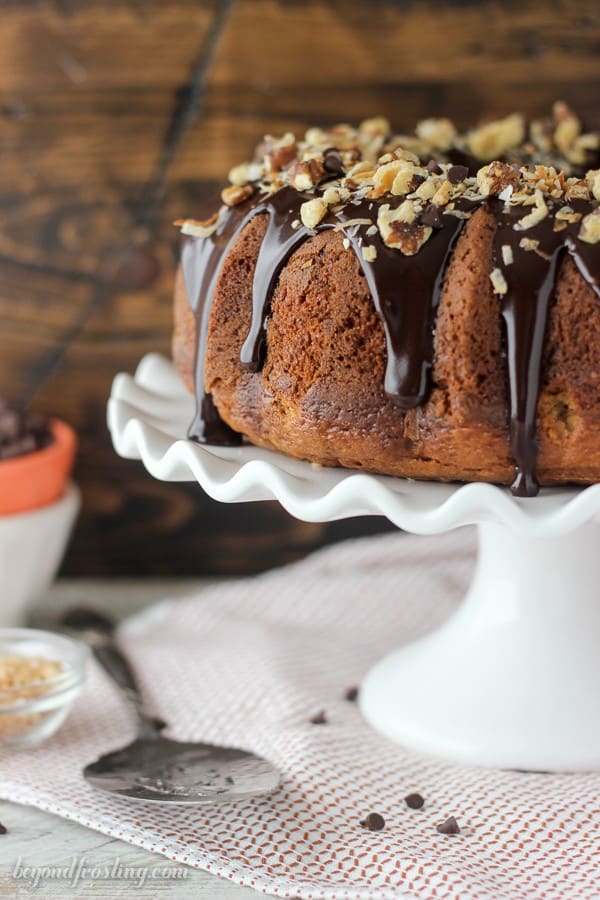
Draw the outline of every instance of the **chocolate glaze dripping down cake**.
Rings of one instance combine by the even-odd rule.
[[[501,151],[505,159],[535,155],[529,143],[520,146],[507,146],[507,131],[516,130],[515,117],[487,126],[467,139],[454,135],[448,147],[449,123],[429,123],[415,142],[387,137],[387,123],[367,123],[365,137],[343,125],[341,134],[317,135],[322,145],[337,137],[340,147],[299,145],[289,136],[263,146],[263,161],[232,172],[233,185],[222,193],[225,204],[210,221],[183,221],[182,267],[186,291],[197,321],[196,395],[199,409],[189,437],[209,443],[240,443],[241,434],[222,419],[205,387],[205,364],[212,300],[225,263],[254,220],[264,223],[252,273],[250,325],[240,339],[239,370],[259,374],[268,355],[267,329],[272,300],[282,273],[298,249],[324,231],[343,236],[343,248],[355,255],[384,332],[386,357],[382,391],[401,411],[414,410],[429,402],[433,387],[434,339],[439,302],[453,253],[465,224],[481,208],[494,224],[489,279],[499,301],[504,330],[510,451],[515,465],[514,493],[530,497],[537,492],[536,466],[538,441],[536,423],[547,322],[558,273],[566,254],[573,259],[582,278],[600,297],[600,210],[600,176],[595,169],[581,177],[558,172],[553,165],[522,165],[497,160],[479,167],[477,174],[451,160],[465,161],[480,152],[482,139],[488,150]],[[598,139],[573,128],[563,106],[557,106],[553,144],[537,149],[539,157],[554,161],[562,143],[562,170],[585,162]],[[563,121],[570,122],[570,146],[560,136]],[[434,150],[441,161],[421,162]],[[438,141],[427,144],[423,136],[426,131]],[[311,457],[293,445],[290,452]]]

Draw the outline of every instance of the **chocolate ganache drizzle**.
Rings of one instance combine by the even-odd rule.
[[[252,323],[239,355],[242,365],[252,371],[260,371],[266,355],[266,321],[280,272],[296,249],[318,231],[332,228],[343,232],[362,267],[376,309],[383,324],[387,354],[384,390],[404,410],[425,403],[432,387],[433,343],[436,314],[449,260],[466,219],[480,204],[488,204],[496,223],[493,245],[494,266],[502,273],[507,287],[500,300],[507,345],[510,424],[510,448],[517,471],[511,490],[518,496],[534,496],[539,489],[534,474],[537,454],[536,411],[540,387],[544,339],[557,272],[564,252],[572,255],[582,275],[600,297],[600,255],[597,248],[578,239],[581,217],[590,210],[590,202],[571,201],[575,221],[556,220],[556,212],[564,203],[550,205],[544,219],[525,230],[518,227],[529,207],[512,206],[495,198],[459,199],[444,213],[427,203],[420,221],[433,228],[432,235],[414,255],[407,256],[384,242],[379,231],[373,228],[380,202],[363,198],[333,208],[313,230],[301,223],[300,208],[311,195],[286,185],[270,195],[255,195],[222,213],[216,231],[206,238],[184,237],[182,251],[182,265],[187,292],[197,319],[196,391],[198,410],[188,436],[203,443],[237,444],[242,438],[221,420],[204,385],[204,356],[211,300],[222,262],[234,241],[253,217],[263,214],[269,218],[254,273]],[[374,245],[377,254],[372,261],[364,259],[363,246]],[[401,202],[399,197],[385,197],[393,209]]]

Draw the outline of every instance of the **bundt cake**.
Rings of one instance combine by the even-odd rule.
[[[228,185],[206,219],[181,219],[182,253],[175,291],[174,362],[188,388],[196,393],[198,411],[188,437],[207,443],[238,443],[243,439],[311,462],[421,479],[509,483],[517,496],[533,496],[541,485],[600,482],[600,166],[598,134],[584,132],[577,116],[564,103],[556,103],[551,118],[528,123],[518,114],[460,134],[448,119],[423,120],[412,135],[394,135],[386,119],[370,119],[355,127],[311,128],[302,140],[266,137],[252,161],[231,170]]]

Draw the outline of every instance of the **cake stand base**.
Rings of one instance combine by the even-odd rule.
[[[376,730],[411,749],[466,764],[537,770],[600,770],[600,525],[588,524],[559,537],[527,538],[502,525],[485,523],[478,526],[479,554],[473,582],[458,612],[433,633],[386,657],[371,670],[361,688],[360,703],[364,716]]]
[[[276,499],[295,517],[315,523],[365,514],[383,515],[402,529],[419,534],[434,534],[465,525],[478,525],[480,542],[479,558],[474,580],[460,609],[441,629],[381,661],[368,675],[361,690],[361,708],[367,720],[383,734],[409,748],[468,764],[551,771],[600,770],[600,485],[542,489],[536,498],[514,498],[507,489],[488,484],[435,484],[341,469],[327,469],[248,445],[224,448],[203,446],[184,439],[195,405],[170,362],[152,353],[141,360],[134,377],[121,373],[114,380],[108,411],[109,425],[116,449],[123,457],[141,459],[151,475],[162,480],[195,480],[212,498],[224,502]]]

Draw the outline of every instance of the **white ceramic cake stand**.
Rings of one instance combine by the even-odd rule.
[[[472,523],[478,527],[479,551],[474,579],[460,608],[440,629],[383,659],[369,672],[360,690],[361,712],[376,730],[409,748],[463,763],[534,770],[600,770],[600,484],[582,490],[547,489],[534,499],[516,499],[505,489],[485,484],[441,485],[320,467],[250,446],[235,448],[204,447],[183,439],[193,412],[193,402],[169,361],[152,353],[141,361],[134,378],[121,373],[114,381],[108,411],[109,428],[118,454],[141,460],[152,475],[161,480],[197,481],[212,498],[226,502],[276,499],[297,519],[317,522],[368,514],[384,515],[402,530],[429,535]]]

